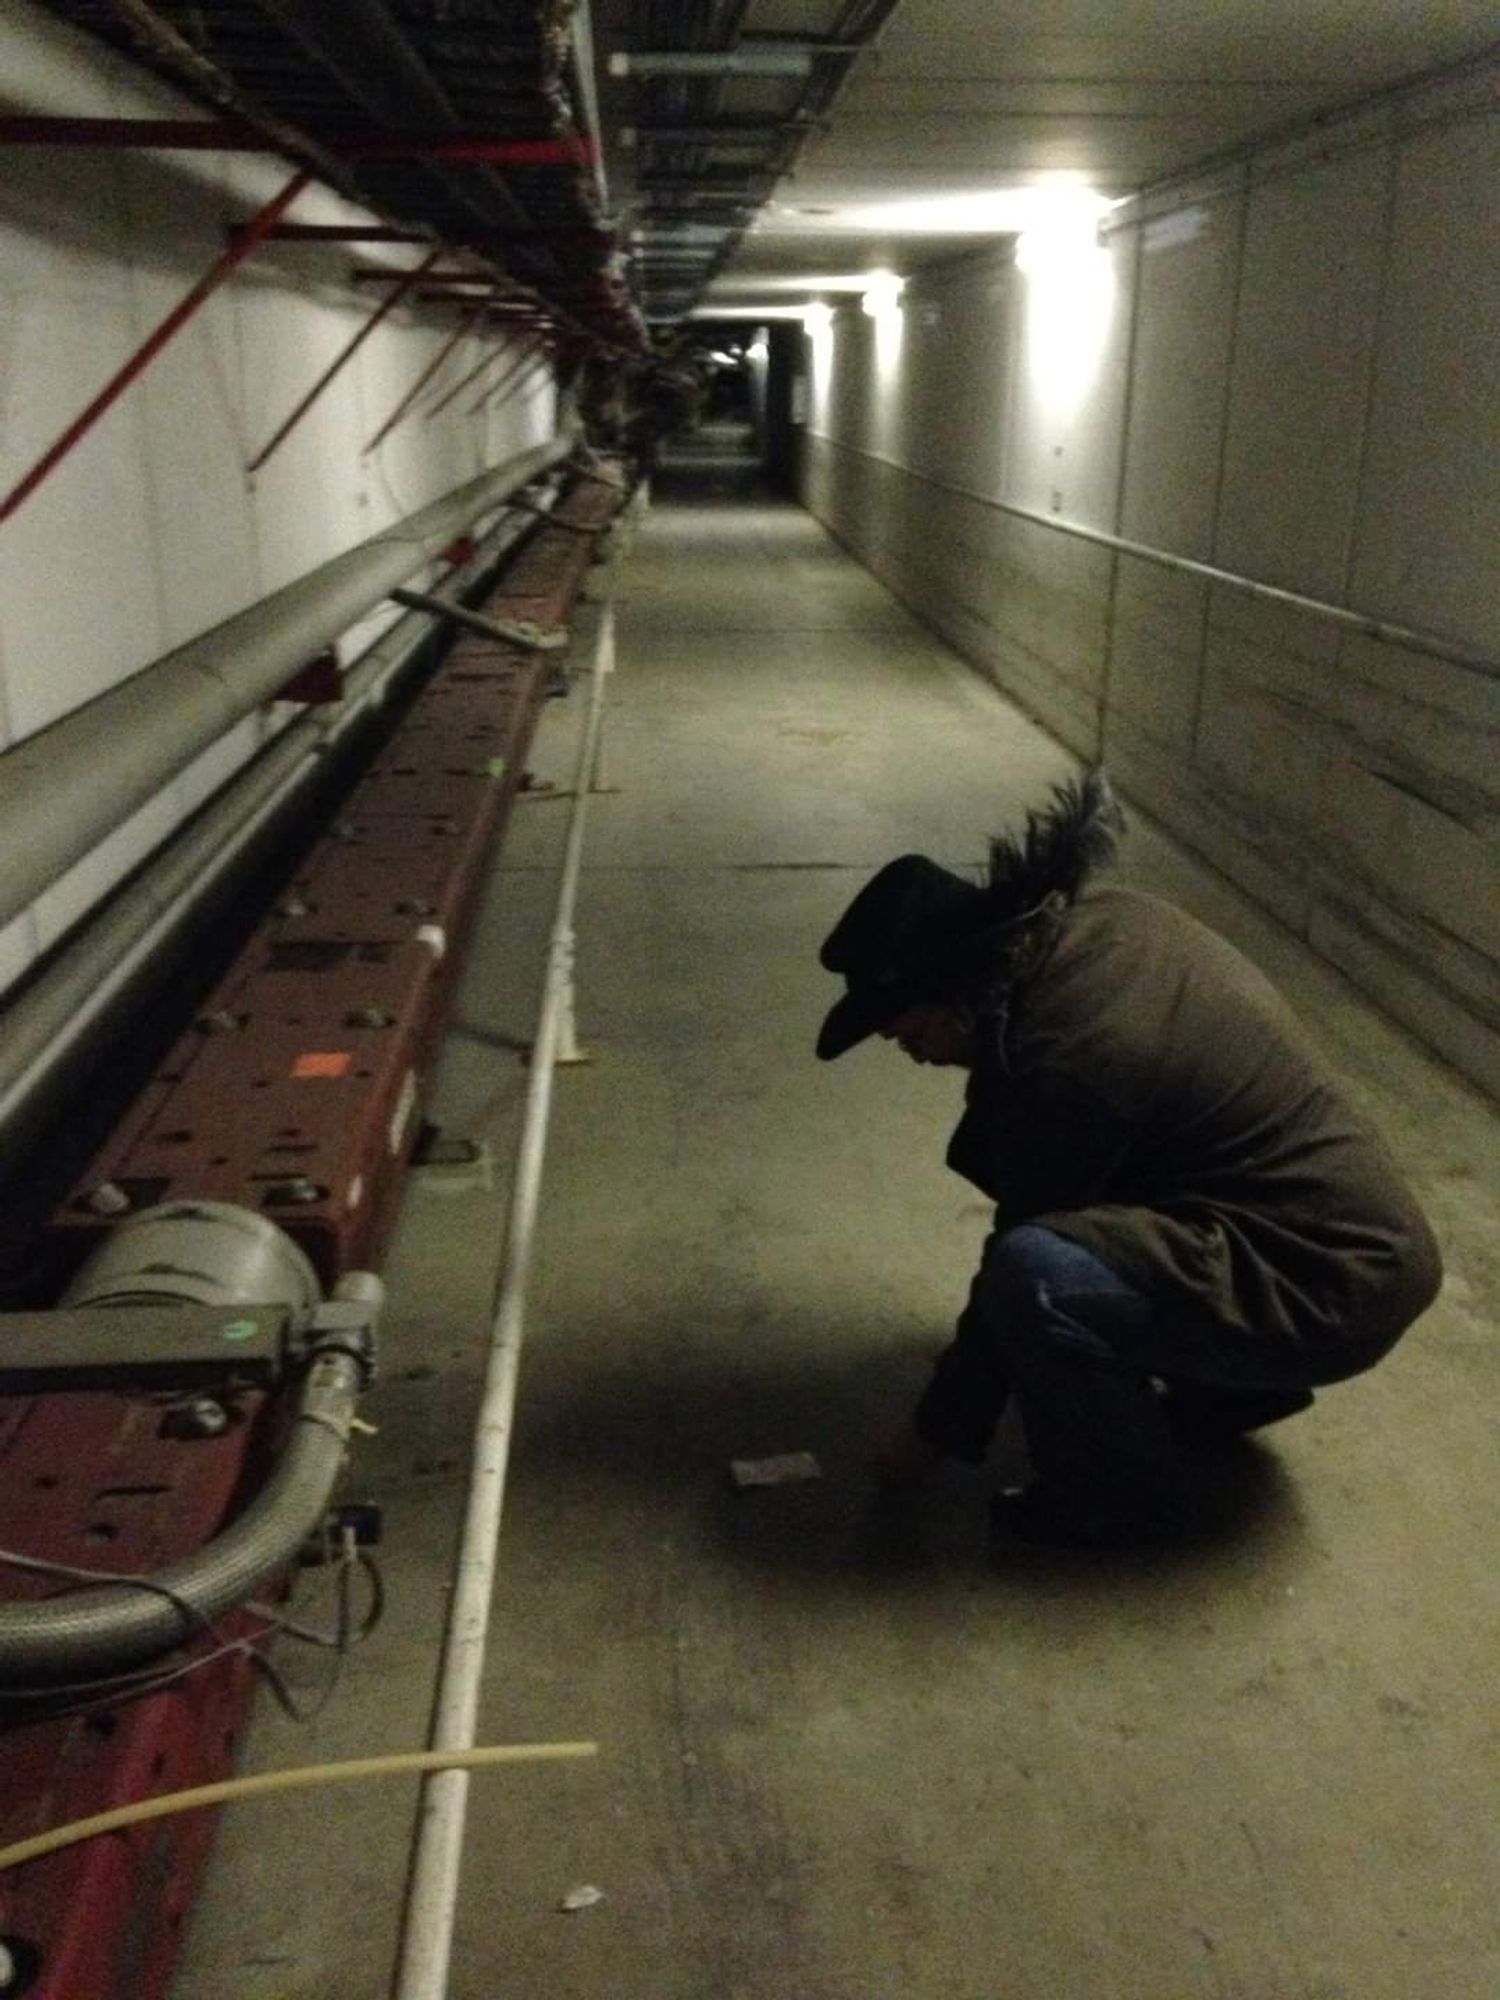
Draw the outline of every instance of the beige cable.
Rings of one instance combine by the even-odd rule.
[[[149,1820],[248,1797],[332,1783],[453,1768],[583,1758],[598,1755],[598,1745],[592,1741],[491,1746],[448,1751],[409,1752],[304,1766],[232,1779],[135,1802],[49,1830],[0,1849],[0,1872],[88,1838]]]

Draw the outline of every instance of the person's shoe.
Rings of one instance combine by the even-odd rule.
[[[1146,1548],[1180,1538],[1188,1525],[1187,1510],[1181,1501],[1163,1496],[1134,1496],[1118,1502],[1107,1502],[1095,1496],[1068,1496],[1039,1483],[1001,1493],[991,1503],[991,1525],[998,1535],[1040,1548],[1110,1550]]]
[[[1303,1412],[1314,1404],[1313,1392],[1305,1388],[1237,1392],[1216,1390],[1185,1383],[1167,1384],[1163,1405],[1177,1443],[1189,1447],[1208,1447],[1229,1442],[1248,1433]]]

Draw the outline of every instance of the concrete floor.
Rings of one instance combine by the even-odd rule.
[[[1062,754],[789,506],[744,501],[700,469],[700,490],[660,496],[620,574],[621,654],[607,728],[609,794],[593,802],[580,916],[580,1026],[598,1061],[559,1075],[482,1731],[487,1740],[598,1737],[599,1762],[476,1780],[452,1989],[455,2000],[1477,2000],[1500,1992],[1492,1688],[1496,1649],[1493,1448],[1496,1152],[1492,1111],[1233,893],[1140,827],[1128,866],[1234,935],[1277,976],[1387,1128],[1428,1199],[1451,1260],[1444,1299],[1392,1359],[1244,1454],[1232,1527],[1190,1553],[1111,1562],[986,1556],[984,1478],[955,1471],[923,1507],[883,1512],[862,1471],[867,1447],[910,1403],[963,1295],[987,1210],[940,1162],[960,1086],[877,1045],[826,1067],[810,1051],[832,984],[815,964],[819,939],[865,873],[903,848],[977,861],[986,834],[1066,768]],[[441,1121],[487,1141],[495,1166],[414,1174],[392,1257],[386,1369],[351,1484],[385,1504],[390,1612],[317,1722],[300,1730],[261,1708],[246,1768],[410,1746],[423,1740],[524,1074],[511,1043],[528,1035],[567,807],[540,799],[521,807],[477,935],[435,1099]],[[393,1960],[413,1795],[404,1785],[310,1795],[227,1818],[174,2000],[382,2000]],[[728,1459],[803,1449],[822,1459],[820,1484],[735,1496]],[[581,700],[549,711],[535,768],[567,783]],[[558,1904],[579,1883],[607,1900],[570,1916]]]

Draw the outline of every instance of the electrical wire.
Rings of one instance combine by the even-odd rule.
[[[347,1652],[370,1637],[382,1618],[386,1601],[383,1579],[374,1560],[357,1545],[352,1528],[343,1527],[331,1567],[336,1596],[334,1631],[319,1631],[273,1607],[253,1601],[242,1608],[260,1621],[253,1631],[231,1637],[170,1591],[162,1592],[197,1620],[212,1643],[210,1649],[178,1662],[85,1681],[5,1690],[0,1701],[32,1705],[38,1717],[50,1720],[90,1714],[160,1691],[235,1654],[244,1657],[291,1719],[307,1724],[323,1711],[340,1682]],[[336,1653],[334,1668],[312,1702],[297,1699],[288,1681],[264,1649],[263,1642],[278,1636]],[[48,1561],[0,1549],[0,1564],[86,1584],[139,1583],[162,1590],[150,1579]],[[361,1619],[353,1617],[352,1580],[357,1571],[369,1584],[370,1602]],[[335,1549],[330,1536],[325,1532],[324,1551]]]
[[[146,1821],[255,1796],[334,1783],[453,1768],[585,1758],[597,1755],[599,1746],[593,1741],[491,1746],[458,1750],[397,1753],[251,1775],[146,1799],[52,1829],[0,1849],[0,1872],[105,1832],[117,1831]]]
[[[80,1583],[87,1586],[120,1585],[140,1588],[162,1597],[176,1609],[187,1627],[197,1626],[209,1636],[215,1636],[215,1628],[205,1614],[189,1600],[150,1576],[125,1572],[106,1572],[33,1557],[14,1551],[0,1549],[0,1564],[22,1571]]]

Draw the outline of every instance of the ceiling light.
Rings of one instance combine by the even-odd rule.
[[[899,236],[926,235],[1013,235],[1062,220],[1083,218],[1096,223],[1112,203],[1095,191],[1078,185],[969,191],[896,202],[842,206],[828,209],[772,204],[762,211],[754,226],[756,235],[847,233],[876,233]]]
[[[803,308],[795,305],[773,305],[751,306],[738,305],[718,306],[707,302],[695,305],[691,316],[694,320],[710,322],[723,321],[802,321],[804,316]]]
[[[716,291],[724,296],[732,292],[760,294],[815,294],[831,292],[861,294],[869,288],[874,274],[868,270],[854,272],[726,273],[716,281]]]
[[[832,307],[820,301],[808,305],[802,313],[802,326],[808,336],[816,341],[825,338],[831,330],[833,319]]]
[[[870,273],[862,301],[863,310],[868,317],[877,318],[899,309],[901,297],[905,287],[905,280],[888,270]]]
[[[615,77],[663,75],[712,77],[727,75],[787,77],[801,78],[809,75],[818,53],[841,53],[837,48],[814,44],[770,43],[760,46],[748,44],[726,51],[615,51],[609,58],[609,73]]]

